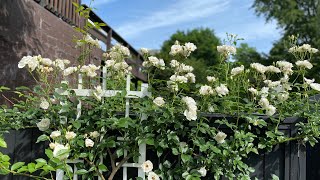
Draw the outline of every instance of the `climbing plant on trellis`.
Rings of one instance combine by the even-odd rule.
[[[140,91],[134,91],[130,89],[131,80],[131,76],[129,73],[126,77],[126,88],[125,105],[124,116],[129,118],[130,110],[130,99],[135,98],[142,98],[151,94],[148,91],[148,83],[142,83],[141,86]],[[138,172],[138,177],[145,179],[145,173],[142,169],[142,165],[146,160],[146,144],[142,142],[139,146],[139,153],[140,155],[137,163],[126,162],[122,164],[123,180],[128,180],[128,174],[127,169],[128,167],[133,168],[137,168]],[[100,95],[102,98],[102,102],[104,102],[104,98],[109,98],[115,96],[119,93],[123,92],[123,90],[107,90],[107,68],[104,66],[102,69],[102,81],[101,88],[102,86],[102,91]],[[83,79],[82,74],[78,74],[78,85],[77,89],[72,89],[76,96],[81,97],[88,97],[93,96],[94,89],[83,89]],[[67,160],[66,162],[69,164],[73,164],[73,179],[76,180],[78,179],[77,170],[78,170],[76,164],[79,163],[84,163],[84,161],[80,159],[74,160]],[[56,180],[63,180],[65,172],[62,170],[56,170]],[[77,106],[77,120],[81,115],[82,104],[80,100]],[[56,91],[61,95],[68,95],[71,89],[67,90],[57,89]],[[141,116],[142,120],[147,118],[145,114]],[[127,156],[127,151],[124,149],[124,156]],[[118,137],[117,140],[121,141],[123,137]],[[100,161],[103,162],[103,157],[100,157]],[[115,164],[117,165],[120,163],[118,162]],[[99,180],[102,178],[98,177]],[[101,139],[104,137],[100,137]]]

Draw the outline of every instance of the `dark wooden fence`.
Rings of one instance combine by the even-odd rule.
[[[252,179],[255,177],[260,180],[267,180],[271,179],[271,173],[279,176],[280,180],[318,180],[320,176],[320,144],[318,144],[314,147],[306,146],[300,144],[296,141],[292,141],[275,146],[271,152],[261,152],[261,150],[259,155],[252,154],[246,161],[250,166],[255,168],[255,172],[251,174]],[[35,142],[37,138],[41,133],[36,129],[26,129],[28,130],[14,131],[10,131],[10,133],[5,135],[5,138],[8,143],[8,149],[0,149],[3,153],[7,154],[12,158],[12,162],[23,161],[30,162],[35,159],[40,157],[44,157],[44,150],[49,145],[37,144]],[[283,132],[288,136],[295,136],[297,132],[296,122],[300,120],[297,118],[288,118],[279,126],[279,130]],[[20,177],[9,175],[11,176],[0,176],[0,180],[30,179],[25,177]],[[148,151],[147,154],[147,158],[155,162],[158,161],[155,152]],[[133,177],[137,176],[136,170],[128,168],[128,175]],[[116,178],[121,178],[121,169],[117,174]],[[214,115],[211,120],[218,118]],[[207,177],[207,179],[212,179],[212,177]]]

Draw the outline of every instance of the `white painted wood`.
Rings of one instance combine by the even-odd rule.
[[[56,180],[63,180],[64,175],[64,171],[59,169],[56,171]]]

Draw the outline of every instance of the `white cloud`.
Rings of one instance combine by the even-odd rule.
[[[159,10],[154,12],[150,12],[140,19],[133,22],[129,22],[120,26],[117,30],[119,31],[121,35],[125,36],[126,38],[130,38],[151,29],[173,25],[176,25],[180,23],[191,22],[197,20],[201,18],[206,18],[210,15],[216,14],[227,10],[229,4],[229,0],[180,0],[175,3],[170,5],[168,8]]]

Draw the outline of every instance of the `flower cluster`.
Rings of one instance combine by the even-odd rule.
[[[160,178],[157,174],[152,171],[153,169],[153,165],[151,161],[149,160],[145,161],[141,166],[142,170],[143,170],[143,172],[147,173],[148,177],[147,176],[148,180],[160,180]]]
[[[221,46],[217,46],[217,51],[226,57],[230,57],[228,56],[232,54],[235,55],[236,53],[236,47],[228,45],[223,45]]]
[[[192,120],[196,120],[197,118],[197,108],[195,100],[193,98],[186,96],[187,97],[183,97],[182,100],[187,106],[187,108],[184,112],[184,114],[187,119],[187,120],[191,121]]]
[[[149,58],[148,56],[148,60],[144,61],[142,65],[142,66],[147,67],[152,67],[152,66],[160,69],[163,70],[165,69],[165,64],[163,59],[158,59],[158,58],[154,56],[150,56]]]
[[[85,45],[86,44],[88,44],[98,48],[100,48],[99,40],[98,39],[94,39],[88,34],[86,34],[83,39],[77,41],[76,43],[76,47],[81,47]]]
[[[173,56],[180,55],[185,56],[183,57],[187,57],[190,56],[191,52],[195,51],[198,48],[192,43],[188,42],[183,45],[180,45],[180,44],[177,40],[174,45],[171,46],[171,50],[169,54]]]
[[[108,67],[106,68],[112,71],[108,73],[108,75],[109,77],[113,76],[122,78],[131,72],[132,68],[133,67],[129,66],[125,59],[126,58],[130,56],[130,52],[128,48],[119,44],[115,44],[117,45],[113,46],[108,54],[104,54],[107,59],[105,62],[105,67]]]
[[[88,64],[90,65],[84,65],[80,68],[80,72],[84,73],[85,75],[92,78],[92,77],[96,77],[97,75],[96,71],[100,69],[100,66],[97,66],[93,64]]]
[[[174,91],[178,91],[179,87],[179,85],[178,84],[191,82],[189,83],[195,83],[195,75],[191,72],[195,69],[191,66],[187,65],[183,63],[181,63],[176,60],[171,60],[170,65],[170,67],[174,69],[174,74],[171,76],[169,81],[167,81],[167,84],[170,89]]]

